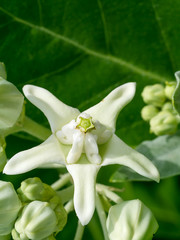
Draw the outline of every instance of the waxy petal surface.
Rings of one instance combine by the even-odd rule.
[[[133,83],[127,83],[117,88],[111,92],[99,103],[96,105],[86,110],[85,112],[89,114],[94,120],[98,120],[99,122],[112,129],[115,130],[116,120],[121,109],[131,101],[134,96],[135,92],[135,88],[136,84],[132,82]]]
[[[74,207],[77,215],[82,225],[84,225],[88,224],[92,217],[95,209],[95,189],[96,177],[100,167],[99,165],[91,164],[87,163],[87,164],[76,163],[78,164],[66,165],[68,171],[71,175],[73,179],[74,183]]]
[[[73,108],[63,103],[47,90],[43,88],[31,85],[26,85],[23,87],[23,91],[28,100],[41,110],[44,113],[48,120],[50,124],[53,133],[61,129],[62,127],[80,114],[79,110],[75,108]]]
[[[10,175],[25,173],[26,172],[42,166],[50,165],[59,164],[60,166],[65,163],[65,157],[60,144],[54,135],[51,135],[47,140],[38,146],[35,147],[28,150],[27,150],[20,152],[12,157],[8,162],[5,167],[3,172]]]
[[[126,166],[130,168],[135,171],[141,175],[156,181],[159,182],[159,173],[158,171],[151,161],[144,156],[127,145],[114,134],[111,139],[107,143],[102,146],[100,146],[100,154],[103,160],[102,166],[104,166],[114,164],[118,164]]]

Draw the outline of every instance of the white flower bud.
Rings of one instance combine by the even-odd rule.
[[[14,222],[17,217],[19,211],[21,207],[21,203],[14,189],[13,185],[9,182],[0,181],[0,235],[8,235],[11,231],[13,227]]]
[[[56,193],[49,185],[48,185],[42,182],[38,177],[33,177],[35,178],[29,178],[25,180],[22,182],[20,187],[17,191],[21,200],[24,202],[28,202],[36,200],[44,201],[48,201],[57,194]]]
[[[164,86],[160,84],[157,84],[153,85],[147,86],[143,89],[142,96],[142,97],[145,103],[156,106],[157,107],[161,107],[165,101],[166,98],[165,93]]]
[[[176,87],[176,82],[167,82],[166,85],[165,90],[165,94],[168,99],[172,100],[172,97]]]
[[[51,208],[49,203],[45,202],[37,201],[33,201],[24,207],[21,214],[15,223],[15,227],[12,232],[13,239],[16,240],[23,239],[21,240],[36,239],[41,240],[48,237],[54,233],[52,232],[56,232],[56,231],[58,220],[55,213],[52,208]]]
[[[56,215],[57,221],[56,228],[57,226],[57,232],[61,231],[64,227],[67,221],[67,214],[62,203],[60,198],[54,190],[48,185],[42,182],[39,178],[35,177],[27,179],[21,183],[21,187],[17,190],[19,196],[23,203],[29,203],[32,201],[38,200],[43,202],[47,202],[50,204],[49,205]]]
[[[162,111],[165,111],[163,110],[167,111],[166,110],[172,112],[174,112],[172,103],[170,102],[166,102],[162,107]]]
[[[146,121],[150,121],[154,116],[158,114],[159,111],[158,108],[152,105],[148,105],[144,107],[143,107],[141,111],[141,115],[142,119]]]
[[[152,240],[153,234],[157,231],[158,227],[157,221],[156,220],[150,210],[139,200],[132,200],[130,201],[126,201],[119,204],[115,205],[110,208],[106,224],[110,240]]]
[[[178,123],[178,119],[176,115],[175,116],[172,112],[166,110],[159,112],[157,115],[150,120],[150,131],[154,133],[155,135],[160,136],[158,135],[172,134],[176,132],[177,130]]]

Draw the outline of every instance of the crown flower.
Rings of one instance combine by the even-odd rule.
[[[82,225],[88,224],[94,212],[95,206],[95,186],[97,173],[101,167],[113,164],[119,164],[129,167],[138,173],[155,181],[159,181],[159,174],[155,166],[144,156],[128,146],[118,137],[114,134],[115,130],[116,120],[121,109],[131,101],[135,93],[135,83],[127,83],[114,90],[98,104],[80,113],[78,109],[70,107],[59,100],[48,91],[42,88],[31,85],[24,86],[23,91],[28,100],[41,110],[44,113],[48,120],[53,134],[44,142],[38,146],[28,150],[20,152],[9,160],[4,169],[4,173],[9,174],[20,174],[39,167],[59,167],[64,164],[74,180],[74,207],[77,215]]]

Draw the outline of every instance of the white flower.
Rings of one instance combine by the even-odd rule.
[[[158,224],[155,218],[152,213],[140,200],[136,199],[136,200],[125,201],[121,203],[115,205],[110,208],[106,224],[109,237],[110,240],[152,240],[153,236],[153,234],[157,231],[158,227]]]
[[[135,92],[135,83],[127,83],[115,89],[105,98],[101,102],[81,113],[77,109],[66,105],[60,101],[48,91],[42,88],[30,85],[26,85],[23,89],[26,97],[45,114],[51,126],[52,134],[45,142],[40,145],[29,150],[23,151],[17,154],[12,158],[8,162],[4,169],[4,173],[9,174],[18,174],[26,172],[38,167],[48,166],[51,167],[65,165],[72,177],[74,182],[74,205],[77,216],[83,225],[86,225],[90,220],[94,212],[95,206],[95,185],[97,173],[102,166],[113,164],[117,164],[124,165],[131,168],[143,176],[159,181],[159,174],[155,166],[144,156],[128,146],[114,134],[116,121],[118,115],[121,109],[132,100]]]

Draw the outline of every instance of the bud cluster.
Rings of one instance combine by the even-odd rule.
[[[12,184],[6,182],[0,181],[0,239],[11,239],[11,235],[14,240],[32,240],[36,239],[41,240],[55,240],[54,236],[63,229],[67,221],[67,214],[63,206],[59,197],[55,191],[48,185],[42,182],[40,179],[35,177],[36,178],[30,178],[26,180],[21,183],[21,187],[16,192]]]
[[[153,133],[158,136],[160,135],[171,134],[175,133],[177,130],[179,122],[179,117],[175,110],[173,108],[172,103],[172,99],[176,84],[175,82],[168,82],[165,87],[161,84],[156,84],[147,86],[143,89],[142,96],[142,97],[144,101],[147,105],[142,108],[141,113],[142,119],[150,123],[150,132]]]

